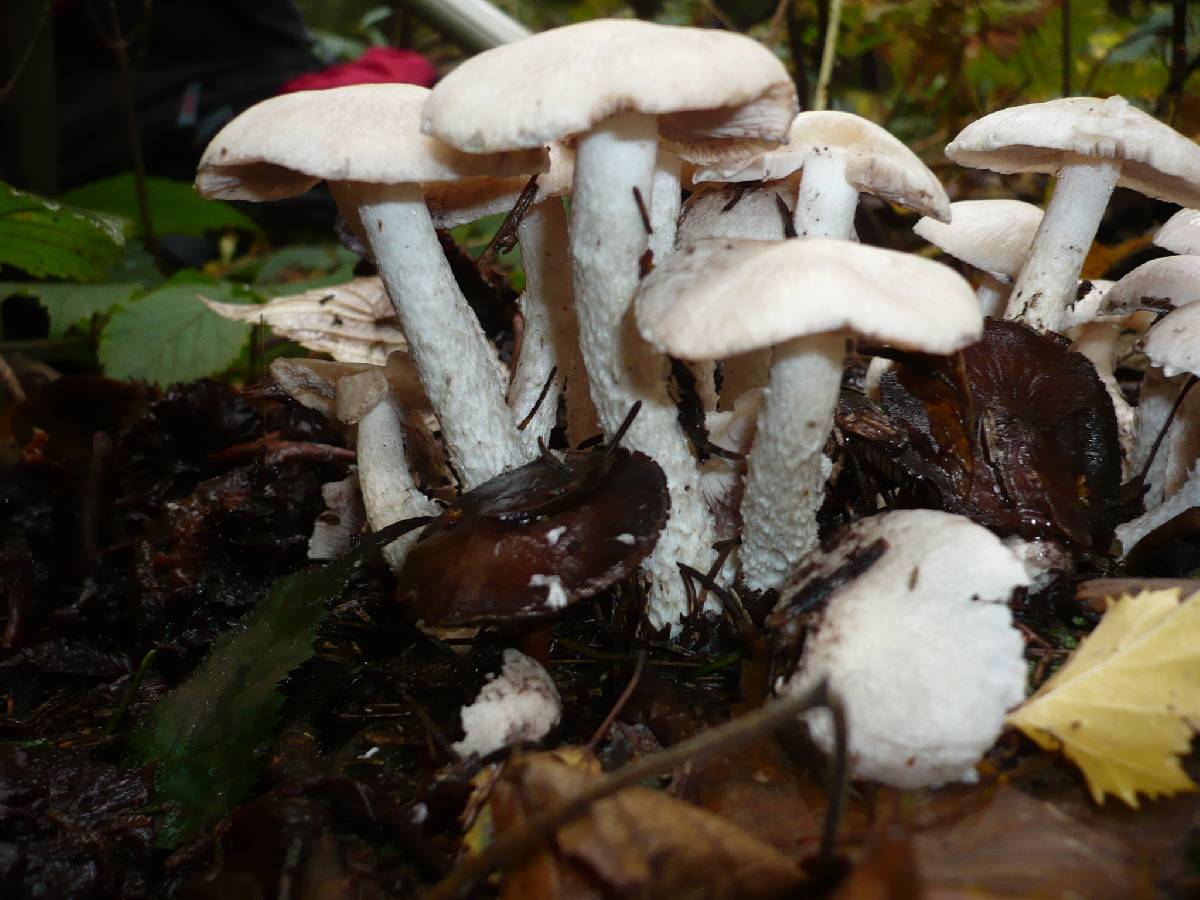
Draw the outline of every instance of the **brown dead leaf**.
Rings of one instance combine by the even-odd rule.
[[[1000,786],[986,806],[960,819],[914,836],[913,845],[926,899],[933,900],[959,900],[995,897],[1085,897],[1096,900],[1136,897],[1134,873],[1127,845],[1117,838],[1083,823],[1054,806],[1008,786]]]
[[[506,873],[501,897],[512,898],[662,897],[683,895],[708,898],[785,896],[804,881],[797,864],[724,818],[675,799],[664,792],[636,786],[597,802],[586,816],[558,830],[553,850],[544,851]],[[529,815],[582,790],[596,775],[593,761],[569,766],[559,754],[547,753],[515,758],[494,791],[491,803],[497,833],[519,827]]]
[[[866,855],[842,882],[830,900],[924,900],[923,891],[911,840],[900,831],[888,829],[868,849]]]

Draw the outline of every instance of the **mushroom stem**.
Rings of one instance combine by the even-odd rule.
[[[687,596],[676,565],[680,561],[706,572],[712,560],[713,523],[700,494],[698,468],[677,420],[675,405],[667,393],[668,361],[639,336],[629,308],[639,280],[639,261],[647,248],[647,235],[633,195],[635,186],[644,198],[650,196],[657,148],[657,124],[654,116],[629,113],[607,118],[578,140],[570,236],[582,352],[597,413],[605,434],[612,437],[636,401],[643,405],[624,439],[625,445],[649,454],[662,468],[667,478],[671,505],[670,518],[644,568],[650,580],[647,615],[653,627],[676,626],[687,610]]]
[[[1005,311],[1005,319],[1018,320],[1041,332],[1056,331],[1068,302],[1074,295],[1084,261],[1121,171],[1120,160],[1095,159],[1067,152],[1058,174],[1054,192],[1014,286]]]
[[[522,432],[527,452],[536,454],[538,437],[548,441],[555,423],[560,393],[565,392],[568,440],[573,445],[597,432],[595,412],[588,391],[587,377],[578,345],[578,323],[575,310],[566,213],[560,198],[550,198],[530,208],[519,224],[519,240],[526,279],[525,289],[519,302],[525,325],[520,350],[509,392],[509,405],[518,420],[523,419],[537,402],[552,370],[558,367],[554,380],[533,417]]]
[[[1121,452],[1123,478],[1128,478],[1134,471],[1133,457],[1135,442],[1134,408],[1125,398],[1114,375],[1116,343],[1121,333],[1121,326],[1103,321],[1094,321],[1081,325],[1071,348],[1088,358],[1093,364],[1112,402],[1118,428],[1118,435]]]
[[[844,333],[834,332],[799,338],[777,346],[749,463],[742,506],[743,542],[740,555],[743,581],[753,590],[780,588],[817,543],[816,515],[824,496],[823,449],[831,429],[840,384],[846,341]]]
[[[1175,494],[1186,480],[1190,469],[1200,453],[1200,429],[1194,425],[1200,418],[1200,392],[1194,390],[1175,408],[1181,389],[1186,385],[1189,376],[1185,374],[1166,377],[1159,367],[1148,367],[1136,410],[1136,438],[1133,471],[1140,472],[1149,464],[1145,480],[1148,489],[1142,500],[1147,511],[1154,509]],[[1150,461],[1150,452],[1164,427],[1168,429],[1154,458]]]
[[[499,366],[477,320],[458,287],[439,244],[419,186],[352,184],[331,184],[337,204],[347,209],[357,208],[364,231],[410,347],[410,351],[433,410],[440,423],[450,459],[465,491],[507,470],[533,459],[524,447],[504,399],[505,392]]]
[[[402,414],[394,398],[386,397],[358,421],[357,452],[360,484],[368,520],[373,530],[377,531],[402,519],[437,514],[437,506],[419,490],[412,478],[405,457]],[[393,570],[398,571],[409,551],[420,535],[418,528],[384,547],[383,555]]]
[[[1002,279],[989,272],[984,272],[983,278],[977,291],[982,313],[985,317],[994,318],[1002,317],[1012,286],[1007,279]]]
[[[854,218],[858,202],[859,191],[847,182],[845,159],[837,154],[826,155],[815,151],[806,161],[800,183],[794,215],[795,230],[798,237],[830,237],[848,240],[853,232]]]

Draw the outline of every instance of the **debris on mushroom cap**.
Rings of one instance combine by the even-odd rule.
[[[980,270],[1011,279],[1016,277],[1043,217],[1043,211],[1034,205],[1021,201],[1004,199],[958,201],[950,204],[951,219],[947,224],[926,216],[913,225],[913,231],[948,254]]]
[[[858,576],[834,584],[823,613],[809,630],[796,674],[782,687],[786,693],[804,693],[827,677],[831,692],[842,701],[846,712],[850,768],[854,775],[909,789],[973,777],[973,766],[1002,731],[1005,712],[1024,698],[1026,677],[1021,634],[1013,627],[1007,601],[1013,589],[1030,581],[1020,560],[990,532],[963,517],[931,510],[888,512],[858,521],[842,533],[833,549],[819,554],[783,592],[774,620],[786,619],[796,603],[821,592],[821,584],[836,576],[866,548],[883,544],[883,553]],[[815,741],[827,754],[833,750],[833,723],[826,709],[805,715]]]
[[[1103,383],[1089,359],[1070,351],[1065,337],[1038,334],[1020,323],[988,320],[983,339],[950,358],[909,356],[881,381],[881,404],[895,424],[903,428],[912,447],[946,479],[940,496],[946,510],[962,513],[1004,535],[1017,534],[1028,539],[1063,539],[1077,553],[1108,548],[1118,508],[1121,468],[1116,418]]]
[[[792,121],[784,145],[760,154],[748,165],[741,161],[698,172],[694,177],[697,182],[716,181],[767,181],[787,178],[802,169],[807,161],[815,157],[835,155],[845,159],[845,181],[858,192],[868,193],[942,221],[950,222],[950,202],[941,183],[916,154],[884,128],[858,115],[834,110],[801,111]]]
[[[499,177],[545,171],[549,161],[542,146],[523,152],[484,155],[463,153],[419,132],[420,109],[431,91],[415,84],[366,84],[278,95],[254,105],[226,124],[209,143],[198,165],[195,186],[206,197],[255,201],[274,200],[304,193],[321,180],[362,182],[375,184],[432,183],[487,176]]]
[[[1171,217],[1153,237],[1153,244],[1177,254],[1200,255],[1200,209],[1181,209]]]
[[[1119,95],[1106,98],[1072,97],[998,110],[967,126],[946,148],[946,156],[958,164],[1005,173],[1030,172],[1057,174],[1063,153],[1072,152],[1085,156],[1122,161],[1118,184],[1150,197],[1187,206],[1200,206],[1200,147],[1175,130],[1133,106]]]
[[[667,518],[669,504],[664,473],[649,457],[618,447],[595,452],[570,452],[561,460],[543,458],[497,477],[461,497],[426,527],[398,576],[398,597],[429,624],[502,622],[553,615],[568,605],[596,594],[632,573],[653,547]]]
[[[208,307],[222,317],[236,321],[266,324],[278,335],[295,341],[310,351],[330,354],[338,362],[383,365],[392,351],[407,350],[407,341],[397,322],[396,313],[379,278],[355,278],[344,284],[318,288],[293,295],[277,297],[262,305],[232,304],[201,298]]]
[[[1185,255],[1155,259],[1135,268],[1115,283],[1108,292],[1104,300],[1104,309],[1110,314],[1128,314],[1143,306],[1159,309],[1184,306],[1200,300],[1200,256],[1189,256]]]
[[[462,740],[453,744],[451,748],[463,758],[473,754],[482,757],[509,745],[540,741],[558,722],[561,716],[561,699],[551,676],[537,661],[514,649],[505,649],[503,671],[491,678],[471,705],[462,708],[460,715],[465,735]]]
[[[696,161],[750,153],[783,138],[796,107],[794,84],[779,60],[756,41],[732,32],[660,25],[641,21],[600,19],[552,29],[471,57],[442,79],[424,109],[422,130],[470,154],[501,149],[540,148],[551,141],[586,132],[603,119],[623,111],[658,116],[660,131],[682,157]],[[720,150],[707,145],[709,141],[720,141]]]

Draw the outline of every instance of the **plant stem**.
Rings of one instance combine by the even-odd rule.
[[[842,6],[842,0],[829,0],[828,22],[825,32],[824,43],[816,87],[815,86],[812,106],[813,110],[825,110],[828,105],[829,86],[831,81],[833,64],[836,53]]]

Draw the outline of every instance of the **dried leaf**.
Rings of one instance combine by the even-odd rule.
[[[1038,693],[1008,717],[1008,721],[1046,749],[1061,750],[1082,770],[1097,803],[1110,793],[1137,808],[1139,792],[1152,796],[1192,790],[1196,787],[1182,767],[1179,757],[1189,751],[1195,725],[1200,722],[1200,592],[1181,602],[1178,589],[1143,593],[1113,601],[1100,624]]]

